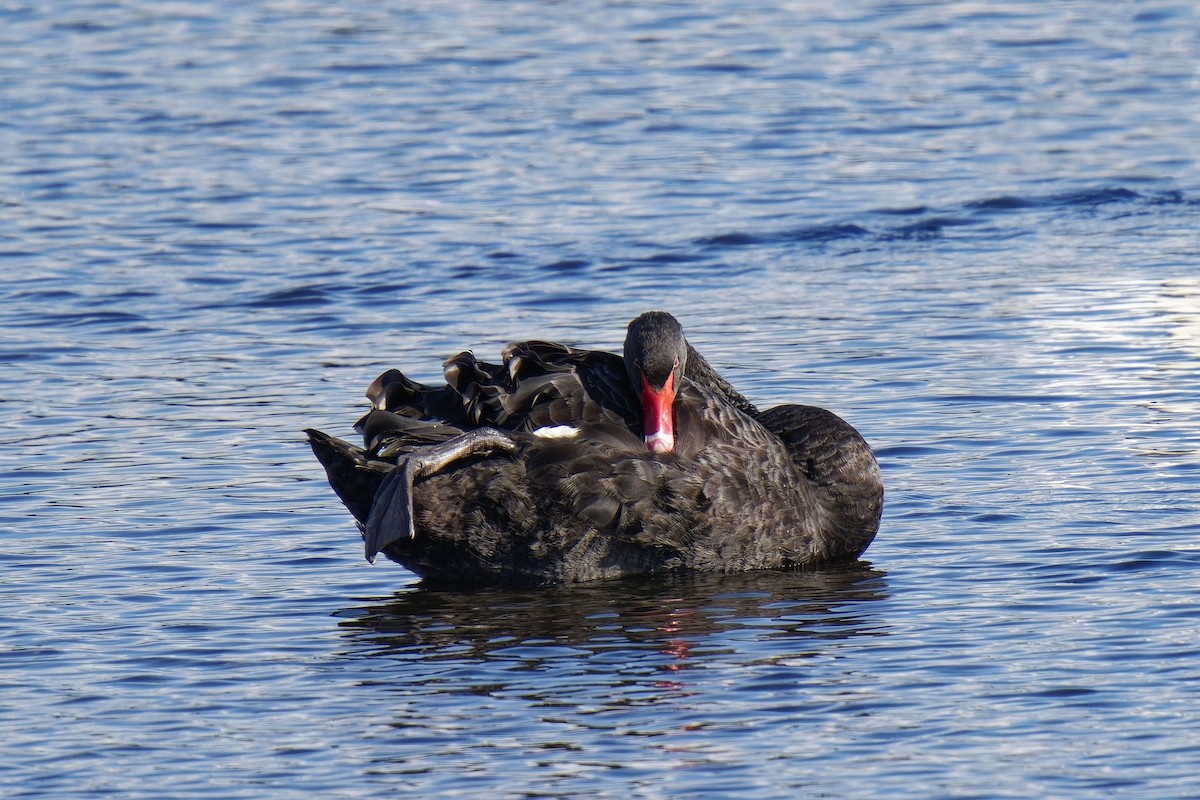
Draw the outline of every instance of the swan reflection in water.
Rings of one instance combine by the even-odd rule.
[[[752,659],[795,658],[820,651],[828,642],[887,633],[873,610],[887,596],[885,574],[862,561],[850,565],[811,571],[766,571],[736,574],[683,573],[560,589],[468,591],[415,587],[337,613],[357,656],[393,658],[408,662],[457,662],[520,661],[528,667],[566,661],[590,673],[608,673],[657,653],[656,669],[678,670],[699,653],[711,658],[735,652]]]

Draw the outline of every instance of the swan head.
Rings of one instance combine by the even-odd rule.
[[[674,449],[675,441],[674,401],[681,385],[687,354],[687,347],[681,324],[670,314],[660,311],[642,313],[629,324],[624,347],[624,359],[631,386],[639,396],[643,412],[643,434],[646,445],[652,452],[669,452]]]

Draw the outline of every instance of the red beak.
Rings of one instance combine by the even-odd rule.
[[[672,406],[675,396],[674,373],[670,373],[662,388],[657,391],[651,387],[645,375],[641,375],[641,396],[644,418],[644,440],[648,448],[654,452],[670,452],[674,447],[673,414]]]

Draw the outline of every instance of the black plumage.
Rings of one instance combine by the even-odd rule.
[[[592,581],[673,569],[732,571],[791,567],[855,559],[866,549],[877,531],[884,496],[880,473],[869,446],[849,424],[824,409],[789,404],[760,412],[688,345],[676,319],[662,312],[649,312],[630,322],[624,357],[533,340],[507,347],[499,365],[480,362],[468,351],[445,362],[446,386],[434,387],[414,383],[394,369],[384,373],[367,390],[374,407],[358,424],[364,448],[309,429],[309,440],[333,487],[363,529],[368,559],[380,552],[422,576],[453,582],[542,584]],[[647,409],[659,402],[657,417]]]

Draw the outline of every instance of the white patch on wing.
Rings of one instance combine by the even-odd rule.
[[[548,438],[572,438],[578,434],[578,429],[569,425],[557,425],[559,426],[544,427],[534,430],[533,435]]]

